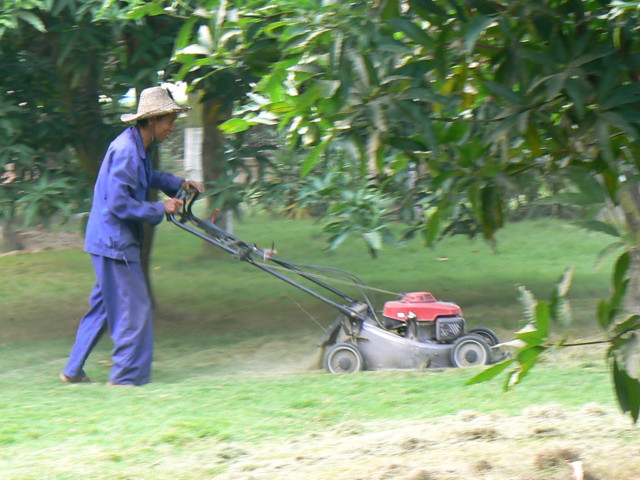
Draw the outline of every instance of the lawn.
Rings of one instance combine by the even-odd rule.
[[[496,382],[470,386],[463,385],[478,369],[363,372],[347,376],[330,375],[317,368],[319,353],[314,343],[337,314],[333,309],[249,265],[204,247],[200,240],[166,223],[158,229],[153,260],[153,279],[157,304],[153,383],[137,389],[106,388],[110,343],[105,337],[90,358],[86,370],[97,382],[87,385],[63,385],[56,379],[70,348],[78,319],[83,314],[93,279],[90,260],[79,248],[0,256],[0,269],[5,280],[0,285],[0,478],[15,479],[348,479],[568,478],[569,462],[580,459],[587,470],[606,479],[638,478],[637,429],[617,409],[602,348],[573,347],[551,353],[519,387],[504,393],[501,378]],[[470,327],[490,326],[506,341],[521,325],[516,285],[524,285],[545,299],[566,267],[575,266],[571,296],[575,324],[565,332],[573,339],[600,339],[593,312],[597,301],[608,294],[609,264],[595,270],[597,254],[610,240],[557,221],[541,220],[511,224],[500,233],[497,253],[482,241],[453,237],[428,250],[416,240],[401,249],[388,248],[375,260],[356,239],[331,252],[314,222],[259,216],[237,223],[237,236],[265,247],[274,244],[284,259],[348,270],[376,289],[379,306],[399,292],[425,290],[461,306]]]

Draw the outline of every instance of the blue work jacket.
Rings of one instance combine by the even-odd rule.
[[[94,188],[93,202],[87,226],[85,240],[85,251],[93,254],[115,259],[135,262],[140,261],[140,252],[142,241],[143,221],[155,225],[161,222],[165,214],[163,203],[149,201],[150,188],[156,188],[173,197],[184,180],[170,173],[152,169],[151,160],[144,148],[142,138],[137,127],[131,126],[120,134],[110,145],[101,166]]]

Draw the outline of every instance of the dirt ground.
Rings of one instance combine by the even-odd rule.
[[[50,249],[83,248],[84,240],[82,233],[78,231],[72,231],[54,232],[46,230],[35,230],[31,231],[19,232],[19,237],[23,244],[26,251],[37,252]]]
[[[542,405],[527,409],[517,416],[508,416],[496,413],[487,415],[469,411],[428,421],[397,421],[342,424],[319,434],[310,434],[291,440],[249,448],[245,445],[221,445],[203,459],[191,454],[182,458],[171,455],[166,460],[172,464],[162,466],[162,459],[153,467],[159,471],[193,470],[195,462],[202,471],[225,471],[213,477],[223,480],[440,480],[480,479],[487,480],[581,480],[640,480],[640,429],[618,410],[595,404],[572,410],[556,405]],[[28,251],[64,248],[82,248],[82,236],[78,233],[37,231],[20,234]],[[416,408],[429,408],[427,403]]]
[[[56,232],[43,229],[23,231],[17,230],[16,235],[23,247],[22,250],[0,251],[0,256],[31,252],[39,252],[52,249],[83,248],[84,244],[84,239],[81,231],[68,231]],[[0,237],[2,234],[2,229],[0,226]]]

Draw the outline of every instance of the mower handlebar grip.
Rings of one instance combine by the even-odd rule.
[[[178,199],[183,201],[181,216],[183,217],[191,215],[191,207],[200,194],[200,192],[195,188],[186,186],[188,187],[181,186],[178,190],[174,197]],[[177,224],[176,215],[178,214],[167,214],[167,219]]]
[[[195,200],[201,194],[196,188],[188,186],[187,187],[181,186],[176,194],[175,198],[181,199],[186,201],[189,200]]]

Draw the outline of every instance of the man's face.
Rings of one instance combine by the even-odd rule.
[[[173,132],[175,128],[175,121],[177,117],[177,114],[173,113],[158,117],[150,120],[153,122],[152,128],[157,142],[162,142],[168,138]]]

